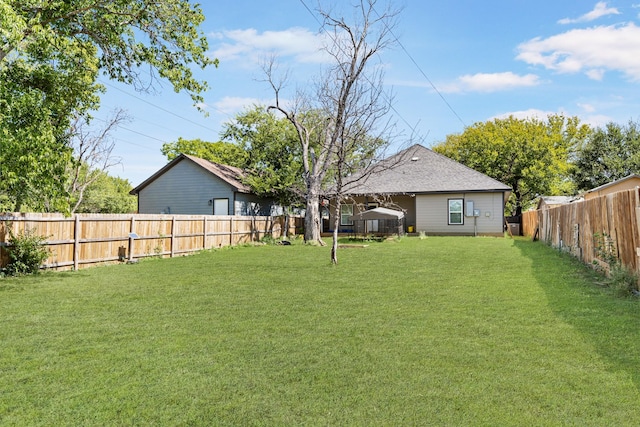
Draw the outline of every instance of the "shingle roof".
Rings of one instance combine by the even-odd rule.
[[[576,196],[541,196],[539,201],[538,206],[543,202],[548,205],[557,205],[568,204],[580,199],[580,197]]]
[[[247,193],[251,193],[251,188],[243,183],[242,180],[245,176],[245,172],[241,169],[236,167],[213,162],[204,159],[189,155],[184,155],[184,156],[218,177],[228,183],[238,191]]]
[[[434,193],[473,192],[500,191],[505,192],[511,192],[510,187],[488,176],[427,148],[417,143],[380,163],[389,167],[381,167],[379,172],[371,174],[365,179],[345,186],[345,194],[353,195],[376,194],[411,194]]]
[[[610,182],[589,190],[585,192],[588,193],[597,192],[607,188],[626,181],[631,180],[635,180],[640,179],[640,175],[636,174],[631,174],[627,176],[617,180]]]
[[[243,183],[242,180],[246,173],[240,168],[213,162],[194,156],[184,154],[180,154],[170,162],[154,174],[132,190],[130,194],[135,195],[145,187],[178,163],[185,160],[190,161],[196,164],[225,182],[233,187],[235,191],[246,193],[251,193],[251,188]]]

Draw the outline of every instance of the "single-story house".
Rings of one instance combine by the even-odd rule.
[[[278,208],[272,200],[261,198],[252,193],[251,188],[242,182],[244,171],[236,167],[220,164],[190,155],[181,154],[175,158],[131,191],[130,194],[138,196],[138,212],[145,214],[186,214],[219,215],[275,215]]]
[[[633,189],[640,186],[640,175],[636,174],[632,174],[620,179],[600,186],[592,189],[584,193],[584,200],[587,200],[621,191]]]
[[[505,220],[504,214],[505,204],[511,192],[510,187],[488,176],[427,148],[418,143],[380,162],[375,168],[375,172],[360,179],[352,179],[344,186],[343,193],[346,197],[340,207],[340,222],[339,232],[355,232],[353,218],[363,211],[379,207],[386,207],[404,212],[404,226],[406,232],[423,232],[429,235],[483,235],[502,236],[504,232]],[[333,225],[332,217],[324,224]]]

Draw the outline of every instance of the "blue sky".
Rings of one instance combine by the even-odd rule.
[[[385,83],[394,94],[395,120],[408,136],[414,130],[419,142],[428,147],[442,141],[449,134],[462,132],[465,126],[503,116],[542,117],[555,112],[577,117],[594,126],[640,120],[640,0],[625,1],[475,0],[440,1],[407,0],[393,4],[401,9],[395,33],[400,44],[383,52],[376,60],[385,66]],[[292,96],[295,89],[309,84],[320,73],[323,57],[317,53],[322,39],[315,10],[318,4],[312,0],[289,0],[216,2],[204,0],[202,5],[206,18],[201,30],[208,36],[211,56],[219,59],[220,66],[195,73],[211,85],[202,107],[210,114],[206,117],[195,108],[186,93],[175,94],[167,82],[156,84],[153,93],[140,93],[130,87],[100,79],[108,87],[94,125],[99,126],[114,108],[125,108],[131,120],[113,134],[121,164],[109,170],[112,175],[128,179],[135,186],[166,164],[166,159],[160,152],[161,144],[183,138],[217,141],[223,124],[254,103],[269,104],[274,96],[264,79],[260,64],[275,54],[281,71],[289,74],[290,84],[283,97]]]

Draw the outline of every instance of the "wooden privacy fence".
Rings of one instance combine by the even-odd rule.
[[[640,273],[640,189],[635,188],[584,201],[575,202],[548,209],[525,212],[522,219],[523,235],[531,237],[536,236],[548,244],[568,251],[587,264],[597,264],[606,269],[610,268],[606,261],[614,257],[630,270]]]
[[[176,256],[207,249],[258,241],[268,234],[276,238],[281,237],[284,221],[284,217],[210,216],[178,215],[122,215],[78,214],[67,218],[58,214],[25,214],[19,213],[0,215],[0,266],[4,267],[8,261],[7,247],[11,245],[7,227],[11,227],[14,234],[30,229],[35,234],[44,237],[51,254],[43,267],[58,269],[77,269],[94,264],[133,260],[151,256]],[[290,218],[289,227],[291,234],[295,234],[297,218]]]

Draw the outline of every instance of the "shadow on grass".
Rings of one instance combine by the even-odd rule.
[[[638,366],[640,359],[640,300],[632,298],[624,298],[617,296],[609,289],[602,286],[603,277],[570,255],[547,246],[543,243],[516,238],[514,246],[525,256],[531,259],[533,272],[541,287],[546,293],[550,307],[558,317],[578,331],[593,347],[613,371],[625,371],[632,379],[636,387],[640,391],[640,370]]]

